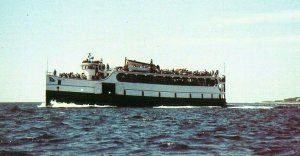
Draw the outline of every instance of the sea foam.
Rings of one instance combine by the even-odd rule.
[[[50,104],[51,104],[50,106],[46,106],[46,103],[45,102],[41,103],[38,107],[46,107],[61,108],[78,108],[93,107],[98,107],[103,108],[110,107],[114,107],[116,106],[104,105],[98,105],[94,104],[94,105],[87,104],[83,104],[79,105],[74,103],[67,103],[61,102],[51,101]]]

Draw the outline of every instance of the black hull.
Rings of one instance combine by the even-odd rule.
[[[50,100],[54,100],[58,102],[72,103],[79,104],[104,105],[108,105],[120,107],[143,107],[166,106],[217,106],[226,107],[226,99],[222,99],[190,98],[175,98],[155,97],[137,96],[115,95],[103,94],[81,93],[72,92],[52,91],[46,91],[46,105],[50,107]]]

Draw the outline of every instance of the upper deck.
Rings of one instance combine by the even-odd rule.
[[[160,65],[154,65],[152,59],[150,63],[146,63],[133,60],[128,60],[126,57],[124,66],[120,66],[115,68],[110,68],[107,63],[106,67],[102,60],[98,61],[98,60],[94,61],[94,56],[93,58],[89,52],[88,58],[84,60],[81,65],[82,73],[72,73],[74,72],[66,73],[60,73],[58,77],[67,78],[77,79],[94,80],[103,80],[110,76],[113,72],[117,72],[116,79],[121,82],[146,83],[155,84],[165,84],[199,86],[213,86],[221,83],[225,83],[225,75],[219,76],[219,72],[217,69],[216,71],[212,70],[211,72],[205,70],[203,71],[196,70],[196,71],[187,70],[186,68],[168,70],[170,69],[160,69]],[[54,73],[56,74],[56,70]]]

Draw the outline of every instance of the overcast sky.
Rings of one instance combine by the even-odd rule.
[[[192,1],[188,0],[159,0],[155,1],[115,0],[100,1],[82,0],[32,0],[0,0],[0,87],[0,101],[4,102],[33,101],[45,101],[45,77],[48,57],[48,68],[51,72],[55,69],[59,72],[80,72],[80,63],[86,56],[88,52],[93,52],[96,58],[101,58],[112,67],[123,65],[125,57],[141,61],[147,62],[151,59],[162,68],[187,68],[191,70],[214,70],[219,69],[223,75],[224,62],[226,67],[225,72],[227,79],[227,102],[256,102],[300,96],[300,71],[300,0],[196,0]]]

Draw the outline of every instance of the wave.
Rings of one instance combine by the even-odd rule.
[[[173,109],[177,109],[180,108],[178,109],[183,108],[206,108],[204,107],[209,108],[220,108],[220,106],[159,106],[155,107],[152,108],[159,108],[168,109],[169,108]]]
[[[190,149],[190,148],[187,144],[181,143],[171,142],[168,142],[164,143],[160,143],[159,148],[160,146],[161,150],[177,151],[186,150]]]
[[[71,103],[67,103],[61,102],[51,101],[50,104],[51,104],[50,107],[56,108],[80,108],[93,107],[102,108],[115,107],[117,106],[105,105],[99,105],[93,104],[95,105],[86,104],[82,104],[78,105],[80,104]],[[42,103],[37,107],[48,107],[50,106],[46,106],[46,103],[44,102]]]
[[[275,107],[269,106],[252,106],[246,105],[248,106],[232,106],[227,108],[240,109],[271,109]]]

